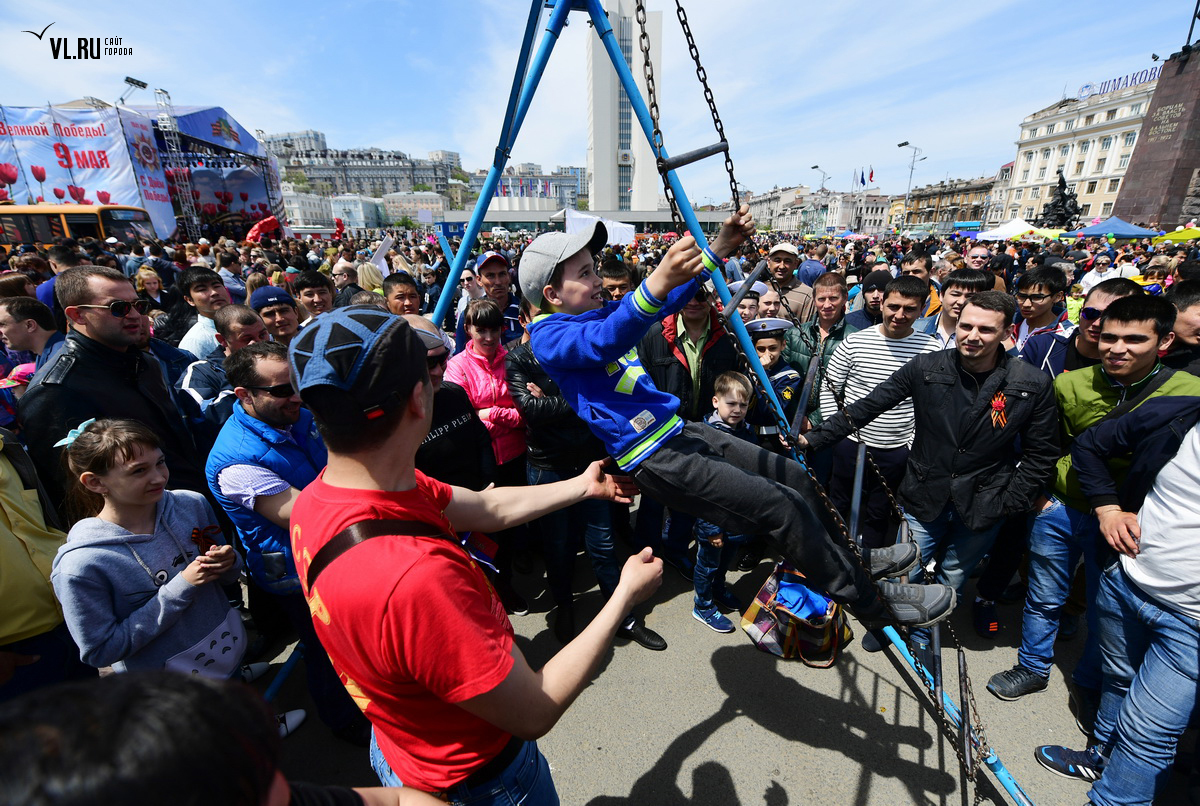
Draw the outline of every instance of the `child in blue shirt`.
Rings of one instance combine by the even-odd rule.
[[[744,541],[744,535],[725,534],[715,523],[699,518],[693,530],[698,543],[693,579],[695,591],[693,617],[718,633],[734,632],[734,624],[718,610],[741,611],[741,604],[725,584],[725,577],[737,544]],[[746,417],[753,391],[750,381],[740,372],[724,372],[715,379],[713,403],[715,410],[706,420],[706,424],[747,442],[755,443],[754,431],[747,424]]]
[[[619,302],[604,302],[595,262],[608,237],[601,221],[576,234],[548,233],[537,238],[521,255],[520,284],[528,300],[543,312],[529,327],[532,350],[544,369],[557,382],[567,402],[597,436],[622,470],[631,474],[641,490],[670,508],[710,520],[728,534],[764,534],[814,587],[852,610],[869,627],[883,626],[891,617],[907,626],[930,625],[948,616],[954,605],[954,590],[946,586],[882,582],[878,593],[871,580],[898,575],[917,562],[909,543],[875,550],[866,559],[870,575],[846,545],[830,536],[840,530],[802,465],[700,423],[685,423],[677,414],[680,400],[655,388],[641,364],[635,347],[653,323],[680,311],[724,258],[756,230],[746,205],[727,219],[712,246],[703,252],[690,235],[675,242],[649,277]]]

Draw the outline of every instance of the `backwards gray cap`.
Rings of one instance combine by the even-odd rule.
[[[520,285],[523,296],[540,309],[544,302],[542,293],[558,264],[585,248],[594,256],[604,248],[608,239],[607,229],[601,220],[596,220],[589,226],[574,234],[555,232],[547,233],[538,237],[521,253],[518,272]]]

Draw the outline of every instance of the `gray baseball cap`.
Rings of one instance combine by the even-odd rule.
[[[540,309],[544,302],[542,292],[559,263],[585,248],[595,257],[604,247],[608,237],[607,230],[602,221],[596,220],[588,227],[574,234],[554,232],[544,234],[536,238],[520,255],[518,271],[520,285],[523,296]]]

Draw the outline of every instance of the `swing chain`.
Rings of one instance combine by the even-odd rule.
[[[656,86],[650,51],[650,39],[646,28],[647,16],[644,0],[636,0],[635,17],[639,26],[639,45],[643,58],[643,72],[647,90],[649,112],[653,123],[653,135],[651,145],[655,153],[657,169],[664,186],[664,195],[668,202],[676,232],[681,232],[685,229],[674,192],[669,180],[668,172],[663,154],[664,148],[664,140],[660,125]]]
[[[714,96],[707,79],[707,73],[701,62],[699,52],[691,30],[687,15],[681,0],[676,0],[676,13],[688,45],[690,55],[695,64],[697,77],[703,88],[705,99],[709,107],[719,141],[727,141],[722,121],[716,106]],[[741,207],[733,163],[728,147],[724,153],[725,166],[729,179],[734,212]]]

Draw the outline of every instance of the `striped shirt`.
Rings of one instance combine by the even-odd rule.
[[[915,356],[942,349],[937,340],[928,334],[915,332],[901,339],[886,338],[882,332],[881,324],[851,334],[838,346],[828,363],[826,375],[830,384],[823,384],[821,390],[821,410],[829,416],[839,410],[829,385],[844,396],[844,403],[848,405],[865,397]],[[910,397],[859,430],[865,443],[870,447],[888,449],[911,445],[914,431],[913,403]]]

